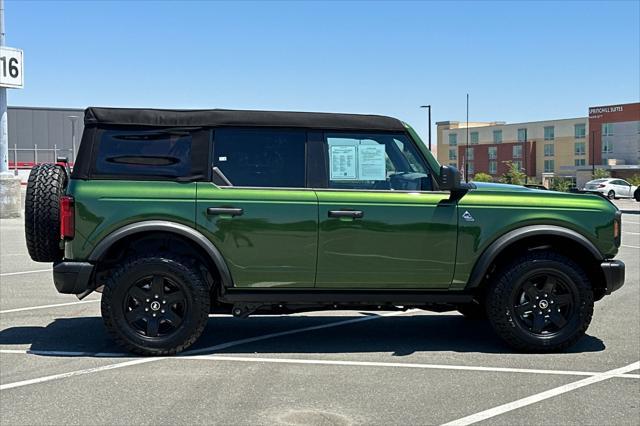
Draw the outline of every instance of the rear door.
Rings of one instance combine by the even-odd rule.
[[[235,287],[243,288],[277,288],[281,287],[310,288],[314,286],[317,255],[318,212],[317,199],[314,190],[306,188],[306,131],[297,129],[237,128],[220,128],[213,131],[213,146],[211,166],[217,168],[221,173],[214,174],[212,182],[198,182],[196,218],[198,229],[212,241],[222,254],[230,270]]]
[[[431,191],[430,169],[412,140],[402,134],[373,134],[333,132],[324,134],[324,147],[327,157],[326,188],[317,189],[320,221],[318,267],[316,288],[368,289],[441,289],[449,287],[454,272],[457,236],[457,204],[449,199],[449,192]]]

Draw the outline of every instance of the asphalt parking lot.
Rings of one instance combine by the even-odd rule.
[[[21,220],[0,220],[0,424],[201,424],[441,424],[445,423],[542,424],[638,424],[640,409],[640,204],[625,200],[620,204],[624,210],[622,246],[618,256],[628,267],[625,287],[597,303],[594,318],[586,336],[566,353],[549,355],[516,354],[500,342],[485,321],[468,321],[456,313],[402,312],[322,312],[287,316],[238,318],[211,316],[204,336],[184,355],[171,358],[139,358],[124,353],[108,338],[101,322],[97,293],[82,301],[55,293],[49,265],[31,262],[26,251]]]

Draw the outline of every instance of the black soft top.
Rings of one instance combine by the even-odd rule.
[[[88,107],[85,112],[85,126],[113,125],[120,126],[186,127],[208,127],[231,126],[266,127],[280,127],[337,130],[390,131],[403,132],[405,128],[400,120],[388,116],[333,113],[238,110],[217,109],[205,110],[183,110]]]

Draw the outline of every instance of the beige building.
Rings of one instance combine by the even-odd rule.
[[[504,122],[479,122],[469,123],[468,129],[465,123],[450,121],[437,123],[437,155],[440,163],[454,165],[464,173],[467,168],[470,177],[479,172],[487,173],[497,178],[506,172],[509,160],[514,163],[533,180],[543,181],[543,177],[550,178],[560,176],[575,177],[575,169],[589,165],[588,117],[508,124]],[[469,151],[467,151],[467,135],[469,135]]]

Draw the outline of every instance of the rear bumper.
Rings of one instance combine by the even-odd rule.
[[[59,293],[80,295],[91,291],[92,278],[94,265],[84,262],[70,262],[64,261],[54,264],[53,271],[53,276],[55,287]]]
[[[603,271],[605,278],[605,283],[606,289],[605,294],[610,294],[623,286],[625,277],[625,265],[622,261],[618,260],[608,260],[601,263],[601,267]]]

